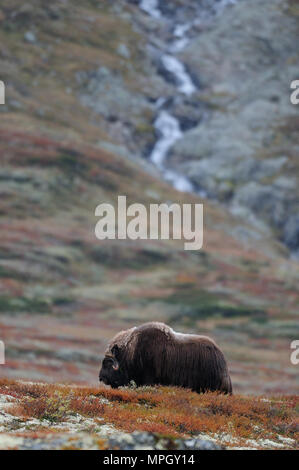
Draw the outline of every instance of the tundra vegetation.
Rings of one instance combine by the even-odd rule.
[[[0,428],[7,438],[11,436],[11,443],[17,442],[22,443],[33,438],[40,439],[59,438],[60,434],[69,435],[68,445],[77,443],[73,432],[90,432],[98,446],[103,449],[107,447],[107,427],[111,435],[118,432],[131,433],[135,431],[149,432],[157,439],[165,439],[165,447],[174,448],[176,438],[189,439],[197,437],[210,440],[228,448],[256,448],[297,449],[299,433],[298,422],[299,402],[296,396],[257,397],[242,395],[226,395],[214,393],[197,394],[186,389],[173,387],[126,387],[116,390],[100,387],[75,386],[41,383],[37,384],[1,379],[0,384],[1,399],[6,398],[6,402],[1,401]],[[15,441],[14,438],[23,438]]]

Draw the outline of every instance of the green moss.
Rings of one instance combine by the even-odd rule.
[[[141,135],[148,134],[154,135],[154,127],[150,124],[146,122],[142,122],[138,123],[135,129],[137,133]]]
[[[125,246],[119,246],[115,245],[113,246],[99,245],[92,250],[88,255],[96,262],[113,269],[123,269],[127,268],[134,269],[145,269],[152,266],[167,262],[169,262],[169,254],[153,249],[143,249],[137,250],[127,245]]]
[[[61,307],[71,305],[74,301],[74,299],[70,297],[64,296],[58,296],[53,299],[53,305]]]
[[[252,260],[246,258],[242,258],[240,261],[240,264],[245,267],[248,272],[253,273],[259,273],[260,269],[263,267],[268,267],[269,265],[268,261]]]
[[[85,172],[87,168],[87,166],[83,159],[83,155],[82,155],[78,152],[72,149],[64,149],[61,153],[61,154],[57,162],[59,166],[60,166],[68,173],[74,173],[78,174]]]
[[[49,313],[51,309],[51,305],[49,301],[45,299],[39,298],[14,297],[5,296],[0,296],[0,312],[11,312],[18,313],[16,312],[37,313]]]
[[[0,278],[5,278],[18,280],[25,281],[26,283],[26,279],[28,282],[28,275],[26,274],[20,273],[10,268],[4,267],[5,266],[0,266]]]
[[[220,317],[228,318],[248,316],[249,317],[265,317],[266,313],[265,312],[241,305],[236,305],[229,301],[205,291],[197,291],[193,289],[186,288],[176,292],[167,298],[165,302],[172,304],[181,306],[181,312],[171,318],[171,321],[193,321],[210,317]]]

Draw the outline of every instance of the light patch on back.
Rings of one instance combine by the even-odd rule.
[[[173,333],[176,339],[181,342],[190,342],[191,339],[191,342],[193,338],[194,342],[198,342],[199,340],[203,340],[207,342],[207,343],[211,343],[215,345],[215,342],[210,338],[206,336],[202,335],[191,334],[187,334],[179,332],[172,330]]]

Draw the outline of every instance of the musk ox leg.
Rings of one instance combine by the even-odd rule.
[[[229,375],[224,379],[222,387],[222,391],[227,394],[233,394],[231,379]]]
[[[141,380],[142,381],[142,385],[150,386],[154,386],[156,382],[155,381],[152,375],[153,374],[144,374]]]

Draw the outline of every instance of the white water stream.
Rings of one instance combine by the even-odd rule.
[[[194,188],[191,182],[185,177],[165,168],[164,164],[170,149],[176,141],[183,137],[183,133],[180,126],[179,120],[164,109],[165,100],[162,96],[157,102],[156,106],[158,111],[157,117],[154,124],[158,137],[150,156],[150,160],[162,171],[165,179],[170,182],[177,190],[185,192],[192,192]],[[161,56],[161,62],[165,70],[173,76],[177,87],[178,92],[189,96],[197,90],[183,63],[176,58],[173,54],[184,48],[189,43],[186,34],[191,25],[187,24],[185,25],[177,25],[173,33],[174,39],[170,45],[167,52]],[[163,19],[162,14],[159,9],[158,0],[142,0],[139,5],[141,9],[153,17]]]
[[[164,67],[167,71],[174,75],[175,79],[176,79],[178,91],[187,95],[190,95],[197,90],[193,83],[191,78],[187,72],[184,65],[174,56],[169,54],[166,54],[162,56],[161,60]]]
[[[139,5],[142,10],[146,12],[151,16],[156,18],[160,18],[161,17],[161,13],[158,7],[158,0],[141,0]]]
[[[183,133],[178,119],[163,108],[166,101],[165,97],[160,97],[156,104],[157,112],[157,116],[154,124],[158,137],[150,156],[150,160],[161,170],[165,179],[170,182],[178,190],[184,192],[193,192],[194,188],[191,182],[185,177],[165,167],[165,163],[168,154],[175,142],[183,137]],[[175,81],[178,93],[188,96],[191,96],[197,89],[184,65],[174,54],[182,50],[190,42],[187,34],[194,24],[200,21],[198,18],[191,22],[186,24],[179,24],[175,25],[173,33],[173,39],[161,56],[161,62],[165,70],[173,76]],[[164,20],[163,14],[159,8],[159,0],[140,0],[139,5],[142,10],[154,18]],[[221,12],[223,8],[230,4],[234,4],[237,0],[215,0],[214,13]],[[200,192],[201,196],[205,196],[204,192]]]
[[[159,167],[162,167],[164,161],[168,151],[173,144],[179,139],[183,136],[178,120],[174,117],[170,115],[167,111],[163,110],[159,112],[159,113],[154,125],[157,130],[160,136],[155,145],[153,149],[150,157],[152,162]]]

